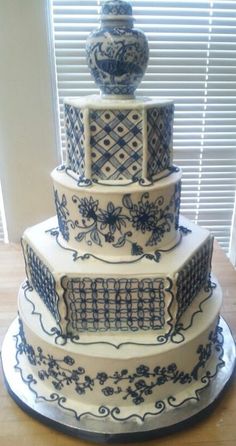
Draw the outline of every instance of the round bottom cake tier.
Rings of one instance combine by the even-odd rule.
[[[103,441],[132,440],[137,433],[159,433],[195,416],[211,405],[222,390],[232,374],[235,356],[235,349],[231,334],[225,322],[218,317],[221,300],[221,292],[219,287],[213,290],[208,297],[198,296],[198,308],[176,336],[169,337],[166,341],[156,334],[155,343],[152,331],[131,338],[127,335],[109,335],[110,342],[101,334],[67,340],[57,335],[55,327],[47,331],[41,314],[37,309],[37,295],[28,285],[21,289],[19,300],[19,321],[15,321],[10,328],[4,342],[2,359],[4,372],[10,393],[24,409],[31,412],[43,421],[67,432],[92,440]]]

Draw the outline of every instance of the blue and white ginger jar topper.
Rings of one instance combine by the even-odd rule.
[[[134,92],[141,81],[146,69],[148,62],[148,55],[149,51],[146,37],[142,31],[133,28],[132,6],[128,2],[121,0],[110,0],[105,3],[101,10],[101,25],[99,29],[91,33],[87,41],[86,49],[88,65],[91,73],[96,83],[104,95],[114,95],[120,97],[128,95],[133,97]]]

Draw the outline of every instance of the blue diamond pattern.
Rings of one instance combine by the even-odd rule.
[[[65,123],[66,129],[67,151],[67,166],[71,169],[77,173],[83,178],[85,169],[84,162],[85,155],[84,150],[84,134],[83,113],[77,108],[67,104],[65,104]]]
[[[92,148],[92,177],[98,179],[112,180],[128,178],[140,178],[142,173],[142,114],[134,110],[97,110],[90,114],[90,127],[91,137],[90,144]]]
[[[59,298],[56,292],[56,285],[55,280],[52,274],[48,268],[35,253],[29,245],[25,245],[25,255],[28,267],[28,278],[34,288],[57,322],[60,320],[60,317],[58,309],[58,302]]]
[[[148,146],[147,176],[148,178],[152,178],[152,177],[170,166],[171,162],[172,131],[172,127],[173,119],[174,108],[173,104],[148,109],[147,114],[147,124]]]

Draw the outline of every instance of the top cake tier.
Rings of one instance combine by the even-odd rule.
[[[107,99],[95,95],[81,98],[71,98],[65,100],[66,153],[66,168],[71,170],[77,174],[81,182],[90,180],[96,182],[119,182],[126,179],[130,181],[148,180],[153,181],[162,175],[164,171],[172,169],[172,148],[174,105],[172,101],[163,101],[147,98],[125,99]]]

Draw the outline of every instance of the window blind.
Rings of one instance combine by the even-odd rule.
[[[3,201],[2,193],[1,182],[0,183],[0,242],[8,242],[8,237],[6,223],[4,206]]]
[[[3,226],[2,217],[1,208],[0,210],[0,242],[3,242],[4,240],[4,233]]]
[[[236,5],[236,1],[162,0],[132,0],[133,12],[136,19],[135,26],[144,30],[149,40],[150,55],[149,68],[137,92],[141,96],[150,96],[175,100],[174,143],[174,162],[183,168],[182,195],[181,212],[196,223],[211,230],[226,252],[229,246],[236,180]],[[54,0],[52,4],[58,93],[60,110],[62,147],[65,142],[62,102],[65,96],[79,96],[98,93],[87,67],[85,55],[85,41],[90,32],[99,26],[98,15],[102,1],[84,0]]]

